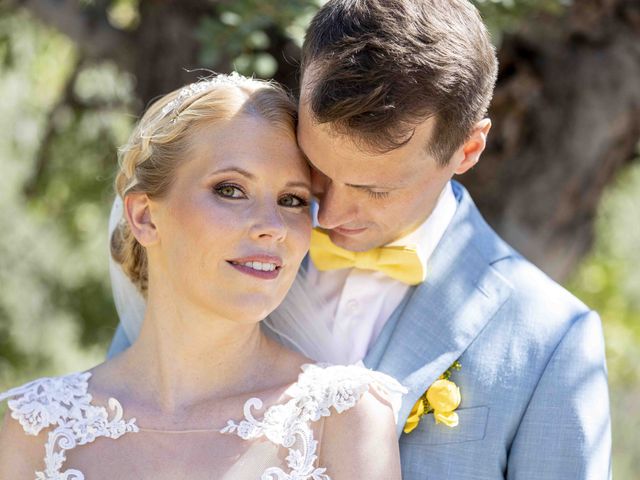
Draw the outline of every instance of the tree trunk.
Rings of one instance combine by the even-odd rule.
[[[604,188],[626,164],[634,158],[640,133],[640,2],[636,0],[576,0],[562,17],[541,16],[527,21],[525,29],[504,39],[499,52],[500,74],[490,115],[494,123],[488,147],[478,167],[460,178],[471,191],[478,205],[489,221],[504,238],[555,278],[562,279],[568,275],[591,246],[595,213]],[[112,59],[137,79],[136,89],[142,108],[153,98],[194,79],[185,69],[199,67],[198,54],[201,47],[195,33],[202,15],[215,15],[216,1],[194,0],[140,1],[141,23],[134,32],[118,31],[107,25],[104,0],[85,4],[72,0],[14,0],[30,9],[36,16],[66,33],[76,41],[85,58]],[[298,49],[276,25],[266,30],[271,42],[269,50],[280,63],[275,78],[296,91]],[[232,59],[223,57],[219,64],[204,66],[219,71],[229,71]]]
[[[173,1],[141,1],[140,6],[140,24],[133,34],[135,46],[130,53],[133,61],[131,69],[136,79],[136,94],[144,102],[143,109],[153,99],[182,85],[195,81],[198,77],[207,76],[207,71],[198,73],[197,69],[203,67],[199,62],[198,56],[201,46],[196,36],[197,28],[203,15],[211,15],[216,10],[207,2],[171,0]]]
[[[635,158],[640,137],[640,3],[636,0],[577,0],[565,16],[558,18],[541,17],[528,22],[525,30],[505,38],[499,53],[500,69],[498,84],[490,113],[493,123],[488,147],[478,167],[460,179],[470,190],[480,209],[500,235],[554,278],[565,279],[592,245],[595,214],[604,189],[624,166]]]

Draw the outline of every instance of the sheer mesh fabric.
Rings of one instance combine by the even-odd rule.
[[[204,418],[201,429],[160,431],[144,426],[144,420],[128,417],[118,399],[110,398],[105,402],[94,401],[89,389],[90,371],[61,377],[39,379],[0,395],[0,401],[7,399],[11,416],[21,424],[27,435],[47,435],[43,450],[43,469],[34,473],[36,480],[64,480],[136,478],[171,479],[187,477],[192,480],[205,479],[330,480],[330,473],[318,462],[323,418],[353,408],[371,385],[391,393],[401,394],[405,389],[391,377],[359,366],[336,366],[309,364],[303,366],[297,381],[286,390],[283,400],[269,405],[254,397],[237,406],[242,415],[228,420],[226,425],[212,425]]]

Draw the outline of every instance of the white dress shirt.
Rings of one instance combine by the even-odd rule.
[[[377,338],[387,321],[406,295],[410,286],[391,278],[380,272],[353,268],[327,271],[318,271],[310,260],[308,268],[308,281],[322,301],[323,313],[317,316],[331,322],[329,328],[335,334],[349,337],[350,353],[349,363],[354,363],[363,359]],[[447,228],[456,211],[457,203],[450,182],[444,188],[432,213],[422,225],[406,236],[389,244],[389,246],[415,246],[428,276],[428,261]]]

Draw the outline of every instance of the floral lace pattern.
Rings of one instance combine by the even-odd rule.
[[[66,457],[65,452],[78,446],[90,443],[100,437],[116,439],[126,433],[138,431],[135,418],[125,421],[121,404],[114,398],[108,399],[108,405],[113,414],[111,420],[106,408],[91,405],[92,396],[87,393],[91,372],[76,373],[61,377],[39,379],[0,395],[0,402],[9,398],[8,405],[12,417],[20,423],[27,434],[37,436],[43,429],[56,426],[48,434],[48,439],[45,445],[45,471],[35,472],[35,480],[84,480],[84,476],[80,471],[72,469],[61,472]]]
[[[331,408],[340,413],[353,407],[372,384],[393,394],[401,394],[407,392],[396,380],[384,374],[358,366],[333,366],[317,364],[303,365],[297,382],[285,392],[290,398],[285,403],[269,406],[260,421],[251,411],[263,409],[263,402],[257,398],[251,398],[244,405],[244,419],[237,423],[231,419],[220,432],[224,434],[234,434],[247,441],[264,437],[273,443],[289,450],[285,459],[289,473],[278,467],[268,467],[261,476],[261,480],[331,480],[324,468],[316,466],[318,441],[314,437],[311,423],[331,415]],[[108,406],[112,414],[111,419],[106,408],[92,405],[92,396],[88,392],[88,382],[92,373],[84,372],[60,377],[42,378],[0,394],[0,402],[7,399],[12,418],[18,421],[28,435],[37,436],[42,430],[51,427],[45,446],[45,471],[34,472],[36,480],[85,480],[84,474],[75,468],[62,471],[67,451],[92,442],[101,437],[116,439],[127,433],[140,431],[135,418],[124,420],[122,405],[114,398],[108,399]]]
[[[318,442],[314,439],[311,423],[330,416],[332,406],[338,414],[353,407],[374,382],[383,390],[401,394],[407,392],[396,380],[386,375],[357,366],[335,366],[306,364],[303,368],[297,382],[287,392],[291,398],[286,403],[272,406],[266,410],[262,420],[255,419],[251,409],[262,409],[263,403],[259,398],[251,398],[244,404],[244,419],[237,423],[230,419],[226,427],[222,429],[221,433],[237,435],[246,440],[258,438],[263,436],[272,442],[288,449],[289,453],[285,460],[290,471],[289,473],[277,467],[268,468],[261,476],[261,480],[330,480],[325,468],[316,467]]]

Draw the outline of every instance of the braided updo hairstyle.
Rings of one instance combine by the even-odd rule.
[[[190,136],[197,128],[214,126],[239,114],[259,116],[275,127],[284,130],[295,142],[295,129],[297,114],[296,104],[283,88],[273,82],[247,78],[234,73],[230,75],[219,75],[209,80],[203,80],[172,92],[155,101],[144,114],[134,129],[127,143],[118,150],[119,169],[115,181],[115,192],[122,200],[131,192],[144,192],[151,198],[160,198],[168,192],[171,186],[175,170],[187,157]],[[136,239],[123,215],[111,236],[111,255],[142,294],[146,296],[148,281],[147,257],[145,249]]]

